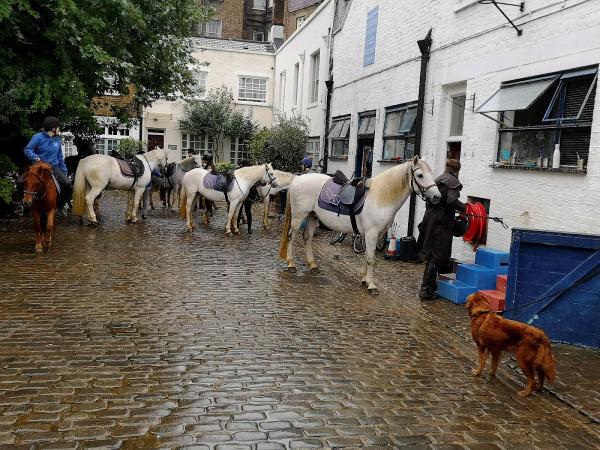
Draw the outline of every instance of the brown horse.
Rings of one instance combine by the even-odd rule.
[[[51,176],[52,168],[48,163],[38,162],[27,168],[23,176],[24,188],[24,194],[23,203],[25,207],[31,208],[36,236],[35,252],[48,251],[52,241],[52,233],[54,228],[59,196],[56,186]]]

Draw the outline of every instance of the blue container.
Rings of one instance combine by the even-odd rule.
[[[476,287],[457,280],[440,280],[438,284],[437,292],[439,296],[452,302],[458,304],[462,304],[466,303],[466,298],[470,295],[478,291]]]
[[[495,269],[476,264],[459,264],[457,268],[456,279],[463,282],[468,285],[476,287],[478,290],[495,289],[497,273]]]
[[[507,289],[505,316],[543,328],[551,340],[592,347],[600,349],[600,236],[592,235],[518,229],[514,229],[512,237]]]
[[[489,248],[479,248],[476,254],[475,263],[495,270],[498,275],[505,275],[508,273],[509,257],[509,253]]]

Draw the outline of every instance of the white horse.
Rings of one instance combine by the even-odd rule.
[[[194,155],[196,156],[189,157],[175,164],[174,171],[172,175],[168,179],[171,188],[168,195],[170,196],[168,203],[173,206],[175,202],[174,200],[177,199],[177,208],[171,208],[174,210],[178,210],[180,206],[180,191],[185,174],[191,170],[200,167],[202,162],[201,155]]]
[[[415,156],[413,160],[389,169],[367,181],[367,189],[364,205],[360,214],[355,217],[358,230],[365,237],[366,255],[363,269],[362,284],[368,287],[369,293],[379,294],[373,279],[373,272],[376,244],[379,234],[393,223],[394,217],[413,190],[423,199],[428,198],[434,203],[438,203],[441,197],[430,168],[426,162]],[[330,177],[323,174],[306,174],[295,178],[289,186],[285,220],[281,240],[279,256],[288,262],[288,271],[295,273],[296,269],[293,259],[293,242],[303,221],[307,218],[305,229],[305,243],[307,264],[312,271],[317,271],[318,267],[314,260],[312,245],[313,234],[320,221],[330,229],[346,233],[353,233],[350,217],[325,210],[318,206],[318,201],[321,190]]]
[[[116,190],[122,190],[129,191],[128,207],[126,213],[126,223],[137,223],[137,212],[142,195],[151,178],[152,171],[158,166],[166,166],[168,157],[163,149],[157,148],[153,150],[140,155],[135,155],[142,163],[145,169],[144,174],[134,182],[132,178],[123,176],[116,158],[101,154],[90,155],[80,161],[76,173],[73,197],[73,214],[85,217],[89,220],[90,224],[97,224],[97,220],[93,205],[94,199],[106,188]]]
[[[270,184],[258,187],[258,191],[263,203],[264,209],[262,225],[264,230],[268,230],[271,228],[269,222],[269,217],[270,196],[279,193],[279,192],[288,188],[291,182],[297,175],[287,172],[278,170],[274,170],[274,174],[276,178],[276,183],[277,187],[274,187]]]
[[[226,225],[226,234],[231,235],[233,228],[233,233],[238,234],[237,219],[240,209],[249,192],[250,188],[260,182],[265,184],[269,183],[276,186],[275,178],[271,164],[265,164],[239,168],[233,172],[233,179],[226,196],[230,203]],[[204,186],[204,178],[209,173],[206,169],[198,168],[187,172],[183,179],[180,201],[180,217],[186,219],[187,230],[191,231],[195,228],[191,215],[193,201],[198,193],[205,198],[214,202],[226,200],[225,193]],[[205,223],[208,223],[208,216],[205,209]]]

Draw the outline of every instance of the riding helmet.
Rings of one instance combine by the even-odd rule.
[[[47,132],[60,127],[60,121],[57,117],[49,116],[44,119],[43,123],[42,128]]]
[[[209,162],[209,163],[213,161],[213,155],[211,153],[207,153],[202,156],[202,161],[204,161]]]

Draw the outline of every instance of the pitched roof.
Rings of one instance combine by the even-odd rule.
[[[242,52],[261,53],[268,53],[273,54],[275,50],[272,44],[268,42],[263,42],[240,40],[202,37],[194,37],[192,40],[194,47],[204,49],[225,50]]]

